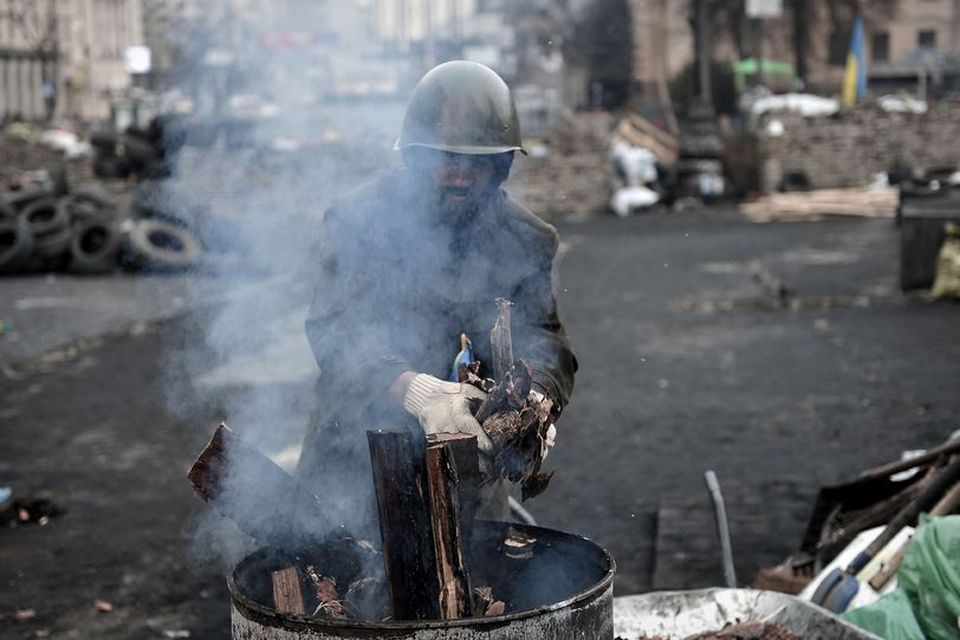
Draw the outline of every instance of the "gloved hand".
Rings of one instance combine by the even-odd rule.
[[[487,394],[471,385],[444,381],[428,374],[418,374],[410,382],[403,399],[403,406],[408,412],[417,417],[426,434],[449,433],[467,433],[476,436],[480,450],[487,453],[492,452],[492,442],[470,411],[470,400],[484,400]]]
[[[553,403],[547,399],[543,393],[532,389],[528,395],[534,406],[538,406],[542,419],[548,419]],[[557,432],[555,425],[550,423],[546,432],[544,440],[541,449],[541,459],[545,460],[554,446]]]

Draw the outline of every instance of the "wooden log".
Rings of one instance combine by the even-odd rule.
[[[189,470],[187,476],[199,496],[210,503],[219,512],[236,523],[240,529],[260,544],[296,550],[315,543],[316,536],[333,529],[316,496],[303,488],[288,474],[257,449],[247,444],[225,425],[221,424]]]
[[[394,619],[407,621],[436,619],[440,618],[439,599],[440,587],[436,572],[436,557],[433,544],[428,503],[428,490],[423,449],[408,431],[378,431],[367,432],[379,517],[382,549],[391,604]]]
[[[960,438],[952,438],[942,444],[930,449],[916,457],[904,460],[900,460],[867,470],[860,474],[860,479],[880,479],[915,468],[921,468],[935,462],[943,456],[956,454],[960,453]]]
[[[469,571],[461,533],[457,475],[451,443],[440,442],[429,445],[426,452],[426,467],[432,536],[436,562],[436,575],[440,588],[438,593],[440,618],[448,620],[472,616],[472,593]]]
[[[291,566],[284,569],[272,572],[273,596],[276,611],[289,614],[306,615],[299,573],[295,566]]]

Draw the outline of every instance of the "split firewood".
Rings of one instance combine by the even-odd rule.
[[[451,442],[434,442],[426,448],[426,467],[431,526],[436,562],[436,574],[439,585],[439,605],[441,618],[448,620],[469,617],[472,609],[470,598],[470,576],[461,528],[457,470]],[[473,442],[474,452],[477,445]]]
[[[458,376],[461,383],[471,384],[486,392],[488,396],[474,408],[474,415],[492,441],[494,452],[493,468],[495,472],[488,482],[501,478],[522,483],[522,498],[526,500],[543,492],[549,484],[552,474],[540,474],[541,463],[547,450],[547,434],[552,421],[553,402],[532,392],[532,370],[524,360],[515,360],[513,351],[510,301],[501,298],[496,301],[499,313],[491,333],[492,367],[497,380],[481,379],[479,362],[461,365]]]
[[[434,620],[439,618],[439,585],[436,579],[436,558],[432,536],[425,464],[425,452],[422,445],[407,430],[399,431],[367,431],[374,485],[377,501],[383,558],[392,614],[395,620]]]
[[[338,592],[336,580],[329,576],[320,575],[313,566],[308,566],[306,570],[308,576],[313,584],[318,604],[313,614],[314,617],[335,618],[346,618],[346,613]]]
[[[474,604],[473,613],[475,617],[487,617],[501,615],[505,612],[505,603],[494,599],[491,587],[474,588]]]
[[[218,511],[235,522],[241,530],[262,546],[282,549],[283,565],[334,567],[343,580],[350,580],[366,567],[379,560],[377,552],[370,544],[343,534],[343,529],[332,522],[317,497],[275,464],[260,451],[246,443],[224,425],[220,426],[189,471],[188,476],[198,494]]]
[[[459,513],[460,531],[463,547],[469,550],[476,510],[478,506],[481,477],[479,455],[476,436],[461,433],[445,434],[427,435],[427,447],[442,444],[449,448],[455,472]]]
[[[508,535],[505,539],[503,545],[506,557],[516,560],[527,560],[533,557],[534,546],[537,540],[532,537],[512,527],[508,529]]]
[[[512,329],[511,308],[512,304],[509,300],[502,298],[497,298],[496,303],[499,311],[497,319],[491,332],[491,345],[495,378],[500,381],[504,380],[507,374],[514,363],[514,358],[512,340]]]
[[[273,588],[274,603],[276,611],[288,614],[302,615],[306,613],[301,589],[300,574],[295,566],[291,566],[284,569],[272,572],[271,576]]]
[[[212,504],[217,511],[237,524],[241,530],[262,545],[297,549],[316,544],[315,531],[329,530],[330,524],[318,499],[300,485],[287,473],[257,449],[246,443],[224,424],[221,424],[189,470],[187,476],[199,497]],[[277,496],[283,496],[284,500],[277,500]]]
[[[360,620],[383,620],[389,613],[389,600],[385,582],[382,578],[372,577],[361,577],[353,581],[348,588],[343,600],[344,609],[350,618]]]
[[[524,500],[540,494],[548,486],[551,475],[541,474],[540,470],[546,447],[546,439],[551,419],[552,402],[547,399],[539,400],[532,396],[532,375],[529,365],[522,360],[518,360],[490,392],[475,414],[494,446],[494,467],[498,476],[514,482],[521,482]]]
[[[483,615],[486,617],[489,617],[503,615],[505,612],[506,604],[502,601],[495,601],[488,607]]]

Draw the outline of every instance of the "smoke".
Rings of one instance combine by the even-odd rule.
[[[165,135],[178,149],[171,162],[171,177],[148,186],[153,202],[200,233],[207,251],[205,264],[191,281],[209,305],[193,320],[170,353],[165,367],[169,406],[206,433],[213,425],[210,416],[224,419],[245,441],[269,455],[289,472],[295,469],[305,426],[315,405],[313,388],[318,370],[303,330],[318,263],[322,212],[335,197],[399,161],[391,148],[402,117],[403,102],[395,99],[361,104],[328,99],[332,83],[342,74],[331,71],[363,55],[330,29],[363,29],[349,3],[315,2],[311,0],[236,2],[203,2],[204,12],[182,22],[171,37],[182,58],[169,103],[193,105],[189,114],[167,119]],[[214,561],[227,570],[249,549],[236,527],[209,511],[190,527],[196,561]],[[357,507],[355,486],[349,494],[338,494],[331,505],[329,526]]]
[[[492,190],[476,201],[456,192],[448,203],[425,187],[431,159],[408,153],[408,166],[340,202],[337,198],[374,175],[398,166],[402,158],[393,149],[406,101],[375,96],[380,86],[392,86],[403,97],[409,94],[408,73],[371,50],[374,33],[363,2],[315,2],[311,0],[209,2],[203,21],[185,32],[186,65],[178,84],[194,101],[194,113],[172,125],[169,134],[181,142],[169,180],[158,189],[158,198],[199,231],[210,254],[207,268],[195,279],[209,305],[168,362],[170,402],[189,419],[215,411],[247,442],[293,470],[299,460],[303,485],[318,498],[319,517],[304,516],[315,535],[346,531],[356,536],[376,538],[373,491],[365,430],[416,425],[389,396],[390,382],[407,369],[447,378],[463,332],[469,333],[480,361],[492,363],[488,337],[496,316],[495,298],[515,295],[514,340],[518,357],[538,339],[533,328],[557,323],[545,304],[551,297],[550,266],[552,239],[534,234],[534,223],[502,220],[499,194]],[[208,513],[194,527],[194,558],[215,560],[229,570],[248,549],[234,526]],[[563,338],[541,339],[536,360],[549,365],[574,360]],[[284,485],[255,477],[256,495],[266,502],[291,500]],[[508,156],[488,166],[490,176],[504,177],[509,168]],[[281,522],[261,544],[281,544],[286,533]],[[344,99],[343,95],[362,90],[366,99]],[[253,512],[256,505],[233,505],[234,511]],[[244,476],[239,462],[228,474]],[[313,425],[300,451],[305,425]]]

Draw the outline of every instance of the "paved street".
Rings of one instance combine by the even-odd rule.
[[[758,567],[778,561],[796,547],[818,485],[846,478],[909,449],[936,444],[960,425],[956,382],[960,373],[960,306],[903,299],[895,293],[898,239],[892,221],[857,220],[753,226],[725,209],[626,219],[602,218],[561,227],[564,249],[558,296],[582,366],[549,466],[558,471],[548,492],[528,505],[542,524],[589,536],[612,551],[619,565],[618,594],[670,587],[720,584],[720,562],[708,563],[714,533],[702,526],[706,495],[702,471],[714,468],[727,492],[740,583],[749,583]],[[227,638],[227,597],[213,557],[242,554],[242,548],[224,549],[223,539],[243,541],[229,525],[204,515],[182,474],[213,427],[223,417],[286,467],[294,464],[315,371],[301,332],[304,306],[271,304],[270,292],[293,283],[241,281],[222,300],[210,295],[209,284],[188,279],[31,280],[0,280],[0,319],[10,327],[0,340],[5,375],[0,380],[0,483],[22,491],[46,489],[66,512],[49,523],[0,532],[0,638],[33,638],[46,629],[52,638],[164,638],[164,632],[189,630],[195,638]],[[248,350],[215,358],[196,329],[216,323],[223,308],[251,308]],[[781,282],[797,296],[799,310],[778,309],[753,278],[756,271]],[[286,417],[263,431],[248,426],[273,409]],[[97,597],[115,604],[112,614],[93,610]],[[36,617],[16,622],[8,613],[34,608]],[[255,397],[256,410],[237,416],[235,409]]]

